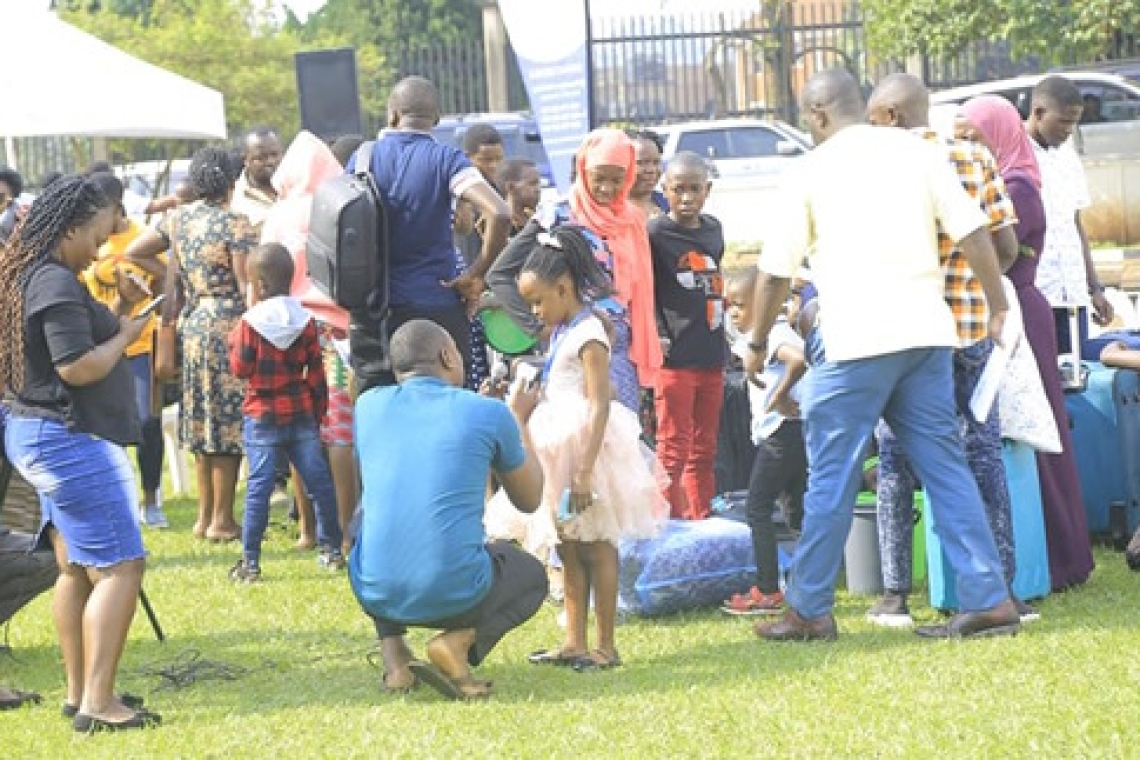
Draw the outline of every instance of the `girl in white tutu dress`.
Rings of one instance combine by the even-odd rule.
[[[607,669],[621,664],[614,638],[618,580],[618,540],[625,538],[645,538],[654,535],[669,512],[656,479],[641,450],[639,421],[635,413],[613,400],[609,378],[609,340],[604,323],[591,309],[588,302],[607,296],[610,285],[585,239],[575,229],[563,226],[550,235],[542,235],[519,275],[518,288],[543,324],[553,329],[543,374],[544,396],[527,425],[544,473],[543,501],[530,524],[528,542],[534,547],[557,545],[564,572],[566,632],[562,648],[532,653],[530,662],[571,666],[576,670]],[[596,620],[596,649],[588,649],[587,615],[592,591]]]

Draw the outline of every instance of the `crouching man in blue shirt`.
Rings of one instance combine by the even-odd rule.
[[[385,690],[408,690],[423,682],[455,700],[490,696],[490,683],[472,678],[470,667],[478,665],[505,634],[533,617],[548,593],[546,575],[539,561],[510,543],[486,543],[483,526],[484,492],[489,472],[494,471],[516,508],[532,513],[539,504],[544,479],[528,437],[526,424],[538,400],[536,391],[514,392],[506,403],[462,390],[465,369],[459,350],[447,331],[432,321],[417,318],[400,326],[389,345],[397,386],[372,388],[361,395],[356,405],[355,436],[363,474],[362,517],[360,532],[349,559],[349,576],[355,594],[365,612],[374,619],[382,644]],[[407,626],[441,629],[426,645],[427,662],[417,661],[404,640]]]

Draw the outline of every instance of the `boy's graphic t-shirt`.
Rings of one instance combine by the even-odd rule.
[[[701,215],[699,228],[684,228],[668,216],[657,217],[649,223],[649,234],[654,262],[655,294],[659,335],[668,341],[664,364],[668,368],[715,369],[723,366],[725,359],[724,314],[725,307],[723,278],[719,266],[725,250],[720,223],[711,216]]]

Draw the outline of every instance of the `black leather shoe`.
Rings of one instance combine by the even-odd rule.
[[[116,694],[116,698],[121,704],[130,709],[137,710],[144,706],[144,699],[145,698],[127,693]],[[61,716],[68,719],[73,719],[79,712],[78,706],[64,702],[60,709]]]
[[[135,711],[132,716],[121,721],[111,721],[80,713],[75,716],[72,723],[73,731],[81,733],[112,732],[155,727],[161,724],[161,718],[159,714],[140,709]]]
[[[41,704],[42,699],[38,693],[32,692],[27,692],[11,689],[8,690],[12,696],[0,699],[0,711],[14,710],[29,705]]]
[[[834,641],[837,637],[837,628],[835,619],[830,613],[810,620],[803,617],[789,606],[780,621],[772,624],[758,624],[753,628],[756,635],[768,641]]]
[[[917,635],[928,638],[946,638],[961,639],[1016,635],[1020,628],[1020,618],[1016,605],[1009,599],[994,607],[986,610],[954,614],[946,624],[941,625],[921,626],[915,629]]]

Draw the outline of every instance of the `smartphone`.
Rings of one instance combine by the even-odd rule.
[[[153,298],[154,295],[146,280],[134,272],[128,271],[125,276],[147,296]]]
[[[166,298],[165,294],[160,294],[148,303],[135,317],[138,318],[144,318],[149,316],[162,305]]]

